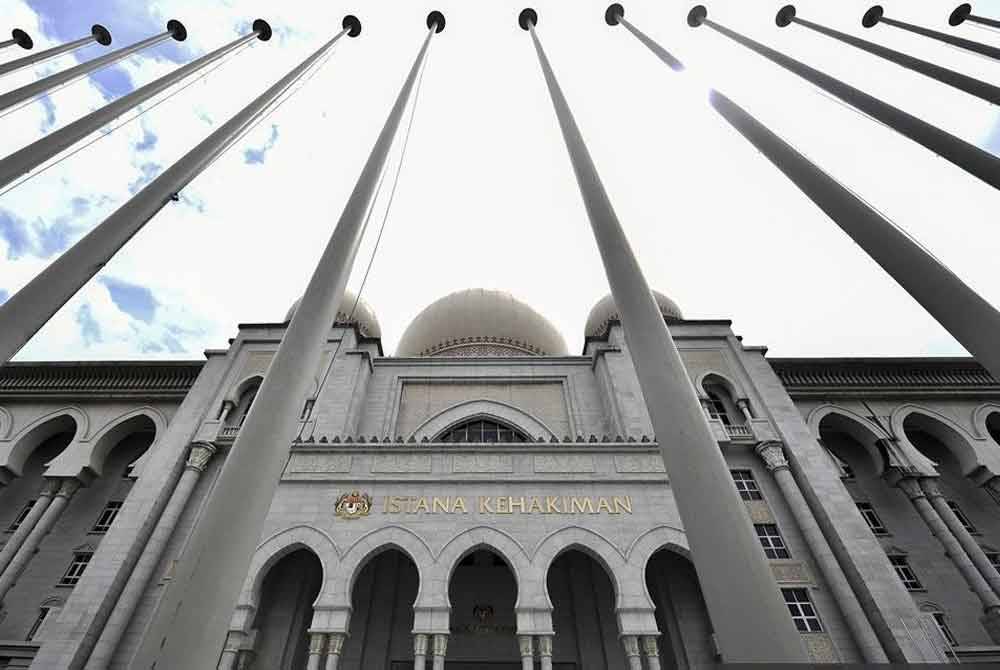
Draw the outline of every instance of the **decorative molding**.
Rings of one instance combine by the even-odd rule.
[[[616,472],[623,473],[665,473],[666,471],[663,461],[662,456],[658,454],[638,454],[634,455],[616,455],[614,458]]]
[[[432,473],[432,461],[430,455],[397,453],[395,454],[376,454],[372,461],[371,472],[376,473]]]
[[[817,663],[836,663],[839,659],[830,636],[826,633],[802,633],[802,638],[805,643],[808,653],[812,662]]]
[[[962,392],[974,392],[980,396],[987,393],[1000,395],[1000,383],[971,358],[859,358],[855,359],[833,358],[773,358],[768,360],[779,379],[792,397],[851,395],[901,394],[914,393],[922,395],[951,395]]]
[[[452,464],[452,472],[457,473],[513,473],[513,455],[505,454],[476,453],[478,454],[454,454]]]
[[[203,366],[203,362],[193,361],[129,362],[125,361],[91,362],[74,362],[9,363],[0,368],[0,396],[57,396],[61,395],[109,397],[116,396],[151,395],[173,397],[183,397],[194,383]]]
[[[775,521],[769,507],[765,501],[759,500],[744,501],[752,523],[774,523]]]
[[[800,562],[770,562],[770,567],[775,579],[778,583],[786,583],[809,584],[813,582],[812,578],[804,564]]]
[[[591,473],[595,472],[594,460],[592,456],[586,455],[536,455],[533,459],[533,468],[535,473]]]
[[[303,453],[297,453],[293,452],[284,471],[289,474],[298,473],[350,473],[352,464],[352,456],[345,454],[332,454],[311,452]]]

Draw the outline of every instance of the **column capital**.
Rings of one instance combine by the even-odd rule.
[[[540,657],[551,657],[552,655],[553,635],[538,635],[538,653]]]
[[[627,657],[631,658],[640,656],[638,637],[634,635],[624,635],[621,639]]]
[[[212,456],[217,452],[217,448],[213,443],[205,441],[199,441],[191,444],[189,448],[189,453],[187,461],[185,465],[185,469],[193,470],[200,473],[204,471]]]
[[[347,635],[346,633],[337,632],[337,633],[328,633],[329,642],[328,640],[328,654],[335,655],[341,655]]]
[[[769,472],[773,472],[780,469],[789,469],[789,464],[785,457],[783,444],[779,441],[769,440],[760,443],[755,447],[754,451],[764,462]]]
[[[641,638],[643,653],[648,657],[659,657],[658,640],[658,636],[650,635],[645,635]]]
[[[74,477],[60,479],[59,489],[55,496],[68,499],[72,497],[82,484],[80,480]]]
[[[62,483],[60,479],[54,478],[46,478],[39,494],[39,496],[46,497],[54,497],[60,490]]]
[[[448,634],[435,633],[433,637],[433,656],[438,657],[443,657],[446,655],[448,640]]]
[[[533,657],[533,635],[521,635],[518,635],[518,639],[520,654],[523,657]]]
[[[326,649],[327,634],[323,633],[310,633],[309,647],[308,651],[309,655],[322,655]]]
[[[428,635],[423,633],[416,633],[414,636],[414,654],[418,656],[426,655],[428,647]]]
[[[920,486],[928,498],[938,498],[943,497],[943,493],[941,492],[937,478],[923,477],[918,480]]]

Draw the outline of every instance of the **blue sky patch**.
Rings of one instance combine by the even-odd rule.
[[[278,129],[276,125],[272,123],[270,138],[259,148],[249,148],[244,151],[244,160],[246,164],[263,164],[267,153],[273,148],[278,138]]]
[[[0,306],[4,303],[9,299],[10,295],[8,291],[4,289],[0,289]]]
[[[99,323],[94,316],[90,304],[84,304],[77,310],[76,317],[76,321],[80,328],[80,334],[86,347],[103,341]]]
[[[103,276],[98,279],[108,290],[111,298],[114,303],[121,311],[138,320],[148,323],[152,322],[159,304],[148,287],[143,286],[112,277]]]

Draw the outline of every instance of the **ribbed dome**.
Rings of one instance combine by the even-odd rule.
[[[585,332],[586,337],[601,337],[607,333],[609,322],[613,321],[620,321],[620,315],[611,294],[608,294],[597,303],[592,309],[586,323]],[[657,291],[652,291],[662,315],[668,320],[683,320],[682,312],[675,302]]]
[[[364,337],[381,338],[381,329],[374,311],[366,301],[359,299],[355,308],[356,295],[349,291],[345,291],[344,297],[335,317],[335,324],[346,325],[356,325]],[[286,322],[291,320],[301,301],[300,297],[289,309],[285,318]],[[352,318],[349,318],[352,308],[354,309]]]
[[[482,289],[470,289],[451,294],[434,302],[420,313],[407,328],[399,343],[396,356],[509,356],[532,355],[567,355],[567,349],[563,338],[551,323],[532,308],[505,292]]]

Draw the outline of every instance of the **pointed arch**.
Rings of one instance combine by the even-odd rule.
[[[872,420],[853,411],[833,404],[826,404],[813,409],[806,418],[806,422],[815,438],[822,444],[821,434],[824,424],[847,434],[861,445],[870,457],[870,461],[876,473],[881,476],[887,468],[903,465],[884,447],[885,442],[891,441],[891,435]]]
[[[926,407],[910,403],[895,409],[891,417],[892,424],[895,432],[911,448],[929,460],[913,443],[906,430],[918,430],[927,433],[938,440],[957,461],[963,475],[968,475],[980,468],[985,468],[994,473],[1000,473],[1000,455],[986,447],[986,438],[975,438],[969,430],[949,417]]]
[[[326,581],[317,602],[327,606],[350,607],[352,594],[356,579],[368,562],[377,555],[389,549],[397,549],[412,560],[417,569],[418,577],[418,585],[417,602],[424,591],[427,570],[434,562],[433,553],[425,540],[411,530],[398,525],[390,525],[378,528],[363,535],[348,547],[341,556],[340,565],[336,574]]]
[[[494,420],[508,425],[531,437],[544,436],[546,440],[556,437],[554,432],[537,417],[515,406],[499,401],[487,399],[474,399],[456,403],[425,420],[406,437],[419,439],[425,436],[429,438],[434,437],[450,427],[464,421],[479,418]]]
[[[331,537],[321,530],[307,525],[296,525],[274,534],[259,544],[252,557],[245,582],[238,601],[240,607],[247,608],[253,611],[258,605],[263,582],[269,570],[285,556],[299,549],[309,550],[318,558],[324,575],[324,583],[330,572],[330,566],[337,565],[339,553]],[[322,597],[322,588],[315,602],[319,602]]]
[[[730,395],[733,401],[746,397],[746,395],[739,386],[735,383],[726,375],[720,372],[713,370],[707,370],[702,372],[697,376],[695,384],[696,391],[701,398],[706,398],[706,385],[716,384],[724,388]]]
[[[636,581],[628,578],[629,569],[623,553],[608,539],[596,531],[579,526],[568,526],[552,532],[540,540],[533,553],[532,564],[542,577],[542,584],[553,562],[563,553],[570,550],[578,550],[590,556],[605,570],[610,580],[615,594],[616,608],[624,607],[629,599],[627,584]],[[551,607],[551,601],[545,587],[544,592],[546,604]]]
[[[447,541],[438,553],[433,571],[430,576],[428,583],[440,588],[435,588],[435,592],[421,593],[422,598],[418,598],[418,603],[423,607],[449,606],[448,588],[455,569],[463,558],[477,550],[484,549],[493,552],[505,562],[514,576],[517,589],[517,608],[522,601],[522,592],[530,578],[531,570],[530,560],[523,546],[511,535],[498,529],[486,526],[478,526],[461,531]]]
[[[81,440],[89,429],[89,421],[87,415],[78,407],[66,407],[46,414],[36,419],[19,431],[12,439],[0,443],[0,468],[19,476],[23,470],[24,464],[37,447],[50,438],[61,433],[72,433],[74,441]]]
[[[4,440],[8,439],[13,428],[13,415],[5,408],[0,405],[0,440]]]

